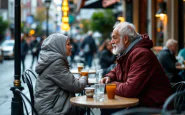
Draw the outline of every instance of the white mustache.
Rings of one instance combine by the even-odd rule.
[[[116,46],[114,47],[118,46],[116,44],[112,44],[112,47]]]

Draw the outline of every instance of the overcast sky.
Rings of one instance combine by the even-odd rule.
[[[57,4],[61,4],[62,2],[62,0],[52,0]]]

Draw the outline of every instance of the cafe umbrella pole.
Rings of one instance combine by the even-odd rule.
[[[21,91],[23,90],[23,86],[22,88],[20,78],[21,69],[21,65],[20,67],[21,63],[20,58],[21,57],[20,52],[21,54],[20,49],[20,33],[21,35],[20,30],[21,30],[20,25],[21,25],[20,20],[21,20],[20,13],[21,15],[20,6],[20,0],[14,0],[15,2],[15,8],[14,12],[15,16],[14,23],[14,29],[15,31],[14,36],[15,40],[14,53],[15,60],[14,61],[14,83],[13,81],[14,86],[9,89],[13,92],[13,96],[11,104],[11,115],[23,115],[23,104],[21,100],[23,99],[21,97],[16,95],[15,90],[15,89],[19,89]]]

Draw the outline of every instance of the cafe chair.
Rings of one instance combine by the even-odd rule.
[[[167,109],[167,107],[169,107],[172,101],[174,105],[174,109],[176,110],[171,110],[171,113],[174,114],[178,114],[185,113],[185,90],[182,91],[180,91],[176,92],[167,98],[164,104],[162,109],[162,113],[166,113]]]
[[[34,106],[34,92],[32,80],[31,76],[35,76],[34,77],[36,80],[37,78],[33,71],[29,69],[25,70],[25,71],[22,75],[22,79],[24,83],[26,83],[30,94],[31,102]]]
[[[141,107],[139,108],[132,108],[119,111],[112,114],[113,115],[146,115],[157,114],[161,114],[161,109],[153,108],[149,108]]]
[[[20,91],[19,89],[15,89],[14,92],[18,98],[20,100],[17,102],[21,102],[22,100],[23,103],[23,105],[21,105],[22,103],[19,103],[20,106],[24,106],[26,114],[29,115],[30,115],[28,111],[28,108],[26,104],[25,100],[30,104],[32,111],[32,115],[38,115],[38,113],[34,107],[34,106],[25,94]],[[21,111],[23,112],[22,114],[23,115],[25,115],[23,113],[25,113],[23,111],[23,110]]]
[[[179,102],[181,101],[185,102],[185,101],[182,100],[185,99],[185,95],[181,95],[181,96],[175,99],[174,98],[174,102],[173,100],[175,110],[184,111],[185,112],[185,103],[183,104],[179,107],[177,106],[179,106]],[[177,92],[185,91],[185,81],[181,81],[176,83],[175,83],[172,87],[174,93]],[[180,108],[184,108],[183,110]]]
[[[181,81],[177,83],[176,83],[172,86],[173,92],[176,92],[185,90],[185,81]]]

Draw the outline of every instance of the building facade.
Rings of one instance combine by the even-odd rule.
[[[127,21],[131,22],[135,25],[138,32],[142,34],[147,33],[153,41],[155,47],[156,46],[164,46],[167,40],[171,38],[176,39],[178,42],[178,49],[180,49],[184,47],[184,26],[185,28],[184,21],[184,10],[185,2],[182,0],[122,0],[125,5],[125,17]]]
[[[122,3],[123,8],[122,15],[126,21],[133,23],[135,26],[137,31],[142,34],[147,33],[153,41],[154,45],[154,46],[158,46],[163,47],[168,39],[172,38],[177,40],[178,42],[178,50],[184,48],[184,36],[185,28],[184,30],[185,24],[184,20],[185,14],[184,8],[185,6],[185,0],[113,0],[117,2],[115,2],[110,5],[112,5],[117,3],[118,2]],[[99,2],[102,2],[102,4],[105,2],[111,2],[108,0],[102,0],[96,1],[92,4],[87,6],[86,5],[87,0],[73,0],[77,7],[77,12],[79,12],[80,8],[85,8],[89,7],[93,8],[97,8]]]

